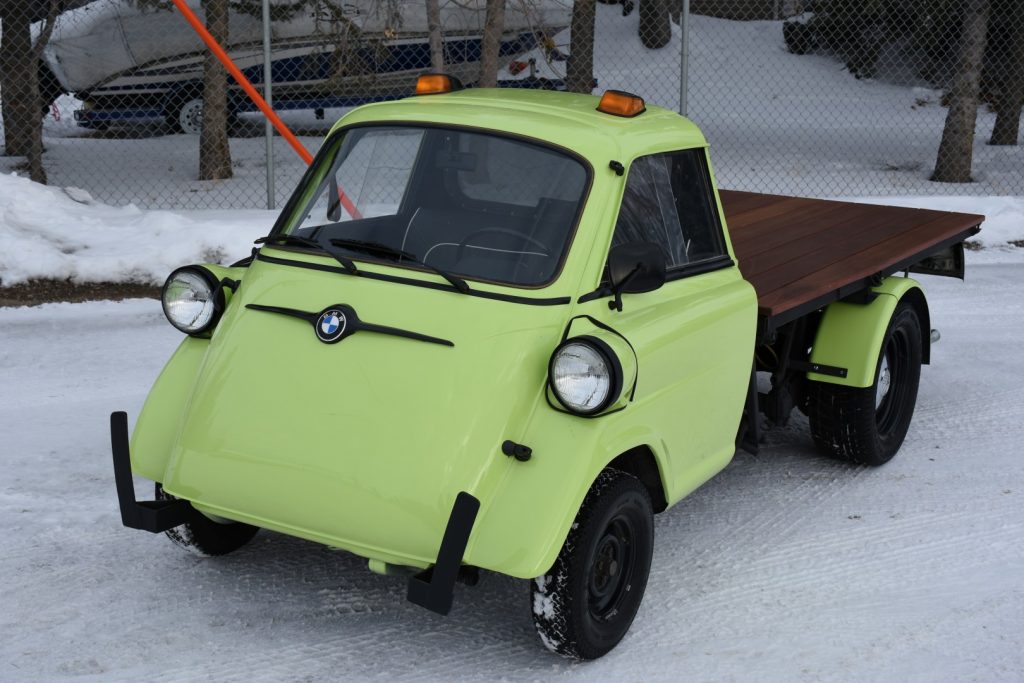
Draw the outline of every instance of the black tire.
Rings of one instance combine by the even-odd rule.
[[[585,499],[556,562],[549,572],[531,582],[531,594],[535,627],[544,645],[556,653],[579,660],[597,659],[613,649],[626,634],[641,604],[649,574],[653,547],[653,512],[649,493],[637,478],[619,471],[606,469],[598,477]]]
[[[258,527],[236,522],[218,523],[196,511],[190,521],[165,532],[169,539],[177,545],[195,554],[203,556],[216,556],[228,554],[247,544],[258,531]],[[163,491],[161,484],[157,483],[155,487],[155,496],[157,500],[174,499],[171,495]]]
[[[882,351],[877,362],[874,384],[867,388],[855,388],[819,382],[810,382],[810,395],[808,415],[813,439],[820,450],[833,457],[862,465],[879,466],[892,459],[903,443],[913,416],[918,391],[922,354],[922,332],[918,314],[909,302],[902,300],[896,307],[883,340]]]

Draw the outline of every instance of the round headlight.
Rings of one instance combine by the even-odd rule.
[[[217,291],[213,276],[207,271],[194,267],[186,267],[174,271],[168,278],[162,290],[162,302],[164,313],[171,324],[179,330],[187,334],[196,334],[206,331],[215,323],[220,307],[217,302]]]
[[[606,343],[599,339],[591,337],[577,337],[564,342],[553,354],[549,370],[549,375],[552,391],[561,404],[572,412],[588,415],[602,411],[617,399],[622,380],[622,371],[616,355]]]

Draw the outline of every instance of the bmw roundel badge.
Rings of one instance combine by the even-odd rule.
[[[337,309],[328,309],[321,314],[315,325],[315,331],[318,338],[325,343],[334,343],[340,340],[346,331],[347,324],[347,320],[344,312]]]

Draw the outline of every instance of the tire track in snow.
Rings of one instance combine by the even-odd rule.
[[[912,568],[916,580],[947,575],[958,571],[1024,557],[1024,524],[1015,523],[993,526],[989,523],[1000,516],[994,510],[992,514],[974,514],[972,521],[983,529],[930,540],[921,540],[920,532],[935,528],[938,515],[896,524],[890,529],[873,527],[834,539],[829,536],[787,543],[761,555],[744,552],[749,561],[733,573],[730,586],[690,601],[685,601],[687,613],[709,615],[738,608],[762,592],[770,581],[784,574],[788,589],[803,589],[828,586],[841,580],[873,575],[902,575]],[[998,541],[1009,551],[997,558],[992,557],[993,544]],[[794,567],[802,567],[796,571],[783,571]]]

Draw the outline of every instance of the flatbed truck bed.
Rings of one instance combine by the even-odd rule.
[[[794,197],[721,189],[720,196],[733,246],[743,276],[753,285],[758,297],[760,333],[770,332],[828,304],[868,289],[878,277],[910,269],[937,252],[953,247],[960,256],[959,268],[936,274],[962,275],[962,241],[979,231],[985,216],[961,213]]]

